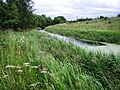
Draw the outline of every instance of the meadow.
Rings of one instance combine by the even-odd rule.
[[[88,52],[80,48],[69,43],[66,43],[53,38],[43,33],[37,33],[39,32],[34,30],[23,32],[17,32],[10,30],[6,31],[0,31],[0,90],[119,90],[120,86],[120,56],[115,56],[111,54],[109,55],[103,54],[99,52],[98,53]]]
[[[82,22],[72,23],[68,23],[60,24],[52,26],[47,27],[46,30],[49,32],[60,34],[65,36],[69,36],[79,40],[84,39],[82,40],[86,39],[84,40],[90,40],[102,42],[106,42],[111,43],[120,44],[120,18],[116,18],[118,17],[114,18],[111,18],[106,20],[104,19],[96,19],[89,21]]]

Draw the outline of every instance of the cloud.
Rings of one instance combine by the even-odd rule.
[[[34,0],[32,1],[36,3],[35,4],[34,8],[36,9],[35,13],[40,14],[45,14],[49,16],[54,17],[59,15],[63,15],[64,16],[68,19],[75,19],[77,16],[78,18],[85,17],[96,17],[101,15],[108,16],[116,16],[120,11],[120,0]]]

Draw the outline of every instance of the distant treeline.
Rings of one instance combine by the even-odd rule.
[[[66,19],[62,16],[58,16],[53,19],[50,18],[52,17],[46,17],[46,15],[35,15],[34,13],[34,15],[35,21],[34,19],[36,26],[34,27],[41,27],[39,28],[43,29],[48,26],[58,24],[67,22],[66,21]]]
[[[30,28],[41,27],[42,29],[46,27],[46,26],[62,23],[66,22],[66,19],[62,16],[58,16],[53,19],[50,19],[52,18],[45,16],[47,15],[39,15],[33,14],[34,9],[32,8],[34,4],[32,1],[33,0],[5,0],[7,1],[3,0],[0,0],[0,29],[2,30],[9,29],[20,30]]]
[[[110,18],[105,16],[99,16],[101,17],[93,18],[80,18],[75,20],[67,21],[70,23],[74,23],[78,22],[89,21],[95,19],[102,19],[106,20]],[[117,17],[120,17],[120,14],[118,14]]]

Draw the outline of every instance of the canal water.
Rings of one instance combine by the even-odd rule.
[[[51,33],[44,30],[39,30],[39,32],[45,33],[59,40],[66,41],[64,42],[71,43],[84,49],[88,51],[99,52],[107,54],[111,54],[111,53],[115,55],[120,55],[120,45],[113,44],[107,43],[96,43],[98,44],[88,42],[86,41],[81,40],[77,40],[73,38],[64,36],[57,34]]]

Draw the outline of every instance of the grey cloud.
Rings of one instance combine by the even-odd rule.
[[[38,9],[34,12],[38,14],[43,14],[43,13],[49,16],[54,17],[58,15],[62,15],[66,17],[68,19],[75,19],[76,17],[80,18],[78,17],[96,17],[101,15],[108,16],[114,16],[118,14],[119,11],[120,13],[120,6],[119,8],[120,2],[120,0],[73,0],[75,1],[71,0],[61,0],[61,3],[60,1],[57,3],[51,3],[52,1],[56,1],[54,0],[45,0],[44,2],[37,0],[32,0],[35,1],[35,5],[36,3],[35,8]],[[45,2],[45,1],[49,1],[50,2]]]

